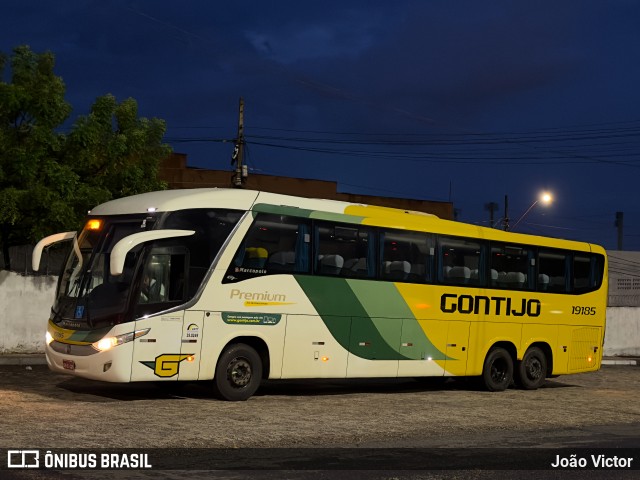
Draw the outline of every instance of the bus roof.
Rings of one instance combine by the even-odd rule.
[[[387,207],[351,203],[333,200],[308,198],[249,190],[221,188],[200,188],[158,191],[140,194],[107,202],[96,207],[91,211],[89,215],[117,215],[124,214],[171,211],[196,208],[222,208],[261,211],[390,228],[414,230],[441,234],[524,244],[529,244],[586,251],[605,252],[601,247],[581,242],[502,231],[497,229],[441,219],[430,214]]]

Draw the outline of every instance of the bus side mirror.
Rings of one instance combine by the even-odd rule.
[[[157,240],[192,235],[196,232],[193,230],[187,230],[168,229],[164,230],[154,230],[137,233],[127,236],[116,243],[111,252],[110,261],[110,275],[117,276],[123,274],[125,260],[127,253],[136,246],[142,243]]]
[[[42,251],[48,246],[62,241],[74,239],[76,232],[65,232],[51,235],[44,238],[37,243],[33,251],[32,256],[32,267],[33,271],[37,272],[39,270],[40,266]]]

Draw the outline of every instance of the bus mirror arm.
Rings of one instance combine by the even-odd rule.
[[[74,238],[77,232],[73,231],[74,232],[66,232],[54,234],[46,237],[40,240],[36,245],[32,253],[32,269],[35,273],[39,270],[40,266],[41,258],[43,250],[50,245],[63,241],[70,240]]]
[[[120,240],[112,249],[110,259],[110,274],[114,276],[123,274],[125,260],[127,253],[139,244],[151,241],[170,238],[193,235],[196,231],[190,230],[167,229],[165,230],[155,230],[142,232],[130,235]]]

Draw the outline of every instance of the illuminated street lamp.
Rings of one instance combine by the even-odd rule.
[[[553,199],[552,195],[548,192],[543,192],[538,199],[535,200],[524,213],[515,223],[511,228],[514,229],[531,210],[539,203],[544,205],[548,205],[552,203]],[[508,229],[508,223],[505,229]]]

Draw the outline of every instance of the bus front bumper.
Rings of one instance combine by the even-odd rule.
[[[51,370],[58,373],[67,374],[89,379],[110,382],[131,382],[131,365],[133,350],[133,343],[127,343],[103,352],[97,351],[90,345],[76,345],[53,341],[44,348],[48,365]]]

